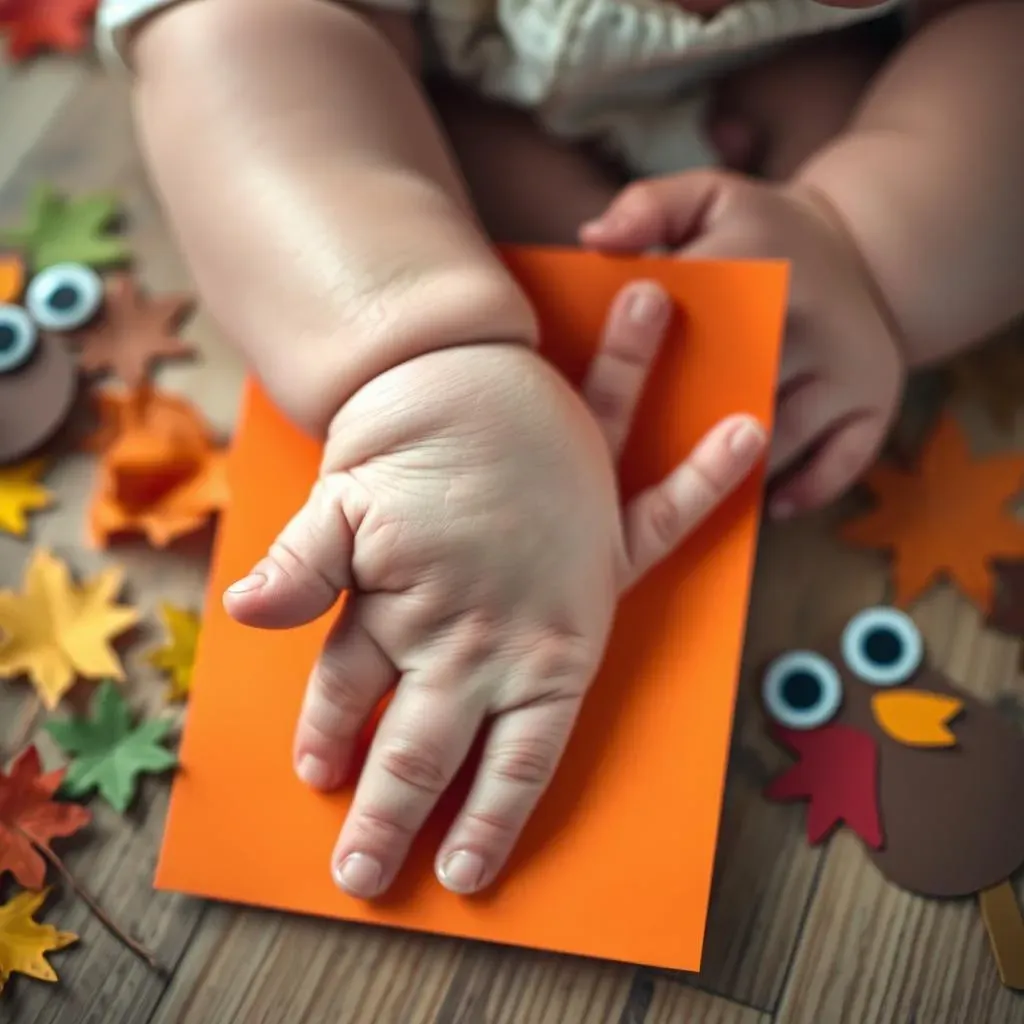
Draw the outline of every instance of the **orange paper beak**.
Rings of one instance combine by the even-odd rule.
[[[899,742],[912,747],[954,747],[958,741],[947,725],[963,708],[962,701],[953,697],[928,691],[906,689],[879,692],[872,698],[872,707],[876,720],[885,733]]]

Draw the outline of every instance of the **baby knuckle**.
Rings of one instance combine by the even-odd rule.
[[[364,704],[362,688],[347,666],[338,662],[333,656],[325,652],[322,656],[317,668],[314,693],[318,703],[325,705],[337,711],[347,711]]]
[[[559,761],[561,750],[560,746],[542,737],[507,741],[497,745],[488,758],[487,769],[490,775],[498,781],[533,787],[545,786],[552,777]]]
[[[360,837],[371,837],[376,841],[386,844],[391,840],[408,841],[416,832],[416,828],[394,814],[372,806],[361,808],[354,821],[355,830]]]
[[[645,512],[649,528],[657,543],[664,547],[674,546],[684,529],[683,512],[674,500],[667,494],[662,491],[655,491],[650,494]]]
[[[449,773],[445,770],[444,758],[439,750],[421,741],[393,741],[381,751],[380,768],[397,781],[431,796],[439,795],[446,787],[449,781]]]

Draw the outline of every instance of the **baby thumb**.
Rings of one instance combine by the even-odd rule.
[[[680,247],[689,243],[700,233],[705,215],[727,178],[724,173],[713,171],[697,171],[634,182],[623,190],[600,217],[586,223],[580,228],[580,241],[583,246],[606,250],[641,251],[661,247]]]
[[[318,480],[305,505],[290,521],[271,545],[267,555],[243,578],[228,587],[224,595],[225,608],[232,617],[243,624],[263,628],[288,628],[309,622],[326,612],[351,584],[352,530],[346,518],[340,492],[344,481],[334,477]]]

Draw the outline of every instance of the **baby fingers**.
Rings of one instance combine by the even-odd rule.
[[[704,437],[686,460],[661,482],[637,496],[627,507],[625,515],[625,533],[628,567],[623,589],[630,587],[651,568],[670,554],[749,474],[765,452],[768,438],[763,428],[752,416],[738,415],[723,420]]]
[[[311,621],[327,611],[351,582],[350,572],[352,532],[344,513],[340,491],[345,485],[345,477],[339,475],[318,481],[304,506],[287,525],[270,547],[268,554],[247,575],[230,586],[224,596],[225,607],[231,616],[244,624],[264,628],[288,628]]]
[[[606,322],[600,347],[590,366],[582,388],[583,394],[606,438],[615,457],[620,456],[631,426],[646,381],[672,317],[673,304],[669,295],[655,282],[639,281],[624,288],[615,299]]]

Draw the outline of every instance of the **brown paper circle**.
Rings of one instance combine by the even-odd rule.
[[[999,711],[958,688],[927,659],[901,688],[918,689],[956,697],[963,702],[963,711],[949,724],[957,745],[946,748],[912,748],[893,739],[880,728],[871,709],[871,699],[878,690],[853,676],[835,649],[825,652],[840,670],[844,686],[844,704],[836,721],[868,733],[878,743],[878,795],[884,841],[881,849],[867,851],[882,873],[897,886],[933,898],[965,897],[1006,880],[1024,867],[1024,734]]]
[[[61,338],[43,334],[39,339],[35,352],[26,364],[10,372],[0,374],[0,464],[14,463],[31,454],[52,437],[63,424],[71,412],[78,389],[78,372],[75,358]]]

